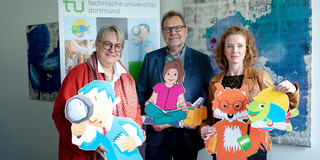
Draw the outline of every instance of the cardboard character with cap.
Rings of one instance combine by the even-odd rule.
[[[126,159],[124,158],[133,159],[142,159],[138,150],[137,146],[141,145],[144,137],[140,126],[130,118],[119,117],[113,116],[113,110],[120,99],[115,97],[114,91],[111,85],[105,81],[93,81],[78,91],[78,95],[73,97],[67,101],[65,112],[66,117],[72,124],[71,128],[72,130],[72,143],[79,146],[82,150],[95,150],[100,144],[109,151],[105,153],[107,159],[109,160]]]

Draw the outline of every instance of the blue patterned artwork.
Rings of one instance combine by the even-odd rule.
[[[293,129],[291,133],[280,130],[274,130],[270,132],[271,138],[274,143],[311,147],[311,52],[311,0],[258,0],[254,1],[248,0],[223,0],[211,2],[204,0],[184,0],[184,13],[189,31],[187,42],[188,45],[211,56],[214,68],[217,74],[221,72],[216,64],[212,53],[215,49],[221,35],[226,29],[233,25],[241,26],[251,31],[255,38],[257,47],[259,51],[258,63],[254,68],[260,69],[266,71],[271,77],[276,85],[286,79],[292,82],[298,82],[300,91],[299,115],[290,119]]]
[[[54,23],[42,24],[32,25],[28,25],[26,33],[27,38],[28,54],[28,69],[29,91],[29,99],[40,100],[54,101],[59,90],[60,86],[60,67],[59,44],[59,28],[58,21]]]

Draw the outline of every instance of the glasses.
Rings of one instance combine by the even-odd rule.
[[[121,52],[123,49],[124,48],[121,43],[113,44],[109,41],[102,42],[99,40],[97,41],[103,44],[103,48],[106,50],[110,50],[112,47],[113,45],[115,50],[117,52]]]
[[[245,99],[242,101],[238,100],[232,103],[232,104],[228,104],[230,103],[226,100],[223,100],[221,101],[217,99],[215,100],[219,102],[219,104],[218,105],[221,110],[225,110],[228,109],[229,106],[232,105],[232,107],[236,110],[242,110],[243,106],[246,106],[244,105],[248,104],[248,100],[246,99]]]
[[[187,26],[183,26],[179,25],[179,26],[168,27],[162,28],[162,31],[167,34],[172,32],[172,28],[175,32],[179,32],[182,31],[183,28]]]

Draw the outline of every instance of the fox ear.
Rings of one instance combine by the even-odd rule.
[[[240,92],[246,96],[247,98],[248,96],[248,90],[247,85],[243,85],[240,90]]]
[[[219,83],[215,83],[215,85],[217,89],[215,93],[215,97],[217,97],[224,91],[225,91],[224,87]]]

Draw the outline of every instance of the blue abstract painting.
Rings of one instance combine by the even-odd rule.
[[[29,98],[36,100],[42,100],[53,101],[55,100],[60,87],[60,67],[59,44],[59,28],[58,21],[54,23],[42,24],[32,25],[28,25],[26,33],[27,38],[28,54],[28,68],[29,90]]]
[[[223,0],[212,2],[201,0],[186,0],[184,3],[184,13],[189,31],[187,42],[188,45],[211,56],[214,68],[217,74],[221,72],[216,64],[213,53],[221,35],[228,27],[235,25],[249,29],[256,39],[256,45],[259,51],[258,63],[255,68],[266,71],[271,77],[276,85],[284,80],[298,83],[300,91],[299,115],[291,119],[293,131],[289,132],[278,130],[274,130],[270,132],[271,138],[274,143],[311,147],[311,50],[311,11],[311,0],[258,0],[254,1],[248,0]]]

